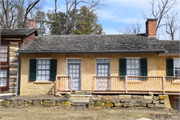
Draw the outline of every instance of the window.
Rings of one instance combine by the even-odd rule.
[[[140,76],[140,59],[126,59],[127,65],[126,66],[126,70],[127,76]]]
[[[8,63],[9,57],[9,42],[1,42],[0,53],[0,61],[2,65],[6,65],[10,63]]]
[[[29,67],[30,65],[29,77],[29,81],[54,81],[56,80],[57,66],[57,61],[56,59],[52,59],[48,58],[50,59],[30,59],[30,63]]]
[[[9,68],[7,67],[1,67],[0,74],[0,84],[1,90],[8,90],[9,88],[9,74],[8,76],[9,72]]]
[[[1,78],[0,79],[0,86],[2,87],[6,87],[7,85],[7,70],[1,70],[0,73]]]
[[[37,62],[37,81],[49,81],[50,77],[49,79],[50,75],[50,60],[48,60],[38,59]]]
[[[180,59],[178,58],[174,58],[174,76],[176,77],[180,77]]]

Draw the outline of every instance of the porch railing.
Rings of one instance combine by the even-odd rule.
[[[125,93],[128,93],[128,91],[144,91],[155,92],[155,91],[162,92],[164,95],[166,91],[172,92],[170,91],[176,92],[180,92],[180,77],[176,77],[158,76],[94,76],[92,79],[92,92],[94,92],[96,90],[100,90],[111,91],[116,90],[125,91]]]
[[[59,92],[60,93],[62,91],[68,91],[72,92],[72,77],[70,76],[56,76],[56,83],[55,92],[58,93]]]

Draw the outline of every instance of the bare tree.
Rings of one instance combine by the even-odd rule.
[[[27,18],[30,13],[33,9],[36,9],[36,5],[38,4],[40,0],[33,0],[35,1],[31,0],[26,1],[24,0],[0,0],[0,26],[3,28],[25,28],[27,25]]]
[[[139,21],[140,20],[137,21],[134,23],[131,22],[131,26],[129,28],[128,25],[125,29],[121,29],[117,31],[120,33],[127,34],[139,34],[141,30],[141,25]]]
[[[166,28],[166,33],[170,36],[171,40],[174,40],[175,38],[175,34],[178,30],[179,28],[180,30],[180,27],[178,23],[178,13],[176,13],[174,14],[173,12],[171,16],[167,15]]]
[[[164,25],[165,25],[167,24],[163,24],[161,23],[164,18],[165,18],[168,13],[174,6],[177,2],[177,0],[150,0],[151,2],[150,1],[151,9],[151,13],[150,17],[152,17],[152,16],[159,21],[157,21],[157,31],[158,29],[158,28]],[[147,20],[148,16],[146,15],[142,12],[142,13],[145,19],[146,18]]]

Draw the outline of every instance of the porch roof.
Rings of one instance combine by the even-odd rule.
[[[144,34],[125,34],[121,35],[59,35],[39,36],[35,37],[35,39],[27,44],[27,45],[19,50],[17,51],[20,53],[26,53],[24,54],[30,53],[28,54],[35,53],[161,53],[168,52],[162,44],[162,42],[154,37],[148,37]]]

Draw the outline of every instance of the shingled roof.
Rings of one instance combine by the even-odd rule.
[[[22,53],[158,53],[166,51],[162,44],[159,40],[154,37],[148,37],[144,35],[138,35],[134,34],[132,35],[57,35],[43,36],[39,36],[35,37],[35,39],[29,43],[23,48],[22,48],[17,52]]]
[[[180,45],[179,47],[180,41],[178,40],[159,40],[164,48],[165,48],[165,52],[162,54],[179,54],[180,52]]]
[[[26,36],[34,32],[36,32],[37,35],[37,29],[35,28],[30,29],[28,28],[19,28],[15,29],[3,28],[5,29],[0,29],[2,38],[4,36]]]

